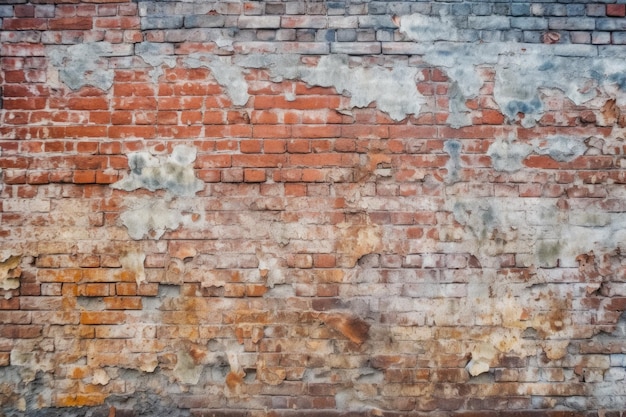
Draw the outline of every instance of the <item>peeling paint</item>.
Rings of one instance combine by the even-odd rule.
[[[282,264],[281,260],[259,250],[257,250],[256,255],[259,262],[258,266],[261,276],[265,279],[267,287],[272,289],[277,285],[281,285],[286,283],[286,272]]]
[[[162,67],[164,65],[172,69],[176,64],[176,57],[163,54],[163,44],[150,42],[143,42],[135,44],[135,54],[144,60],[147,64],[152,66],[153,68],[150,72],[151,79],[154,83],[158,83],[159,78],[164,74]]]
[[[338,234],[336,238],[337,246],[337,252],[346,257],[349,267],[354,267],[360,258],[364,255],[380,251],[383,246],[382,237],[382,229],[377,225],[372,223],[368,220],[365,224],[353,224],[345,222],[337,225],[337,230]]]
[[[138,285],[146,281],[146,277],[144,267],[144,263],[146,256],[144,253],[140,253],[132,251],[124,252],[120,257],[120,263],[123,269],[133,274]]]
[[[486,343],[480,343],[471,351],[471,359],[465,367],[471,376],[477,376],[490,370],[492,363],[499,353],[497,349]]]
[[[275,386],[280,385],[285,381],[287,374],[286,369],[282,367],[276,366],[267,366],[265,359],[260,358],[257,363],[257,378],[261,381],[269,385]]]
[[[104,369],[95,369],[93,373],[92,380],[91,384],[98,385],[107,385],[111,379]]]
[[[443,41],[455,38],[459,36],[459,30],[454,21],[452,16],[442,13],[438,16],[433,16],[418,14],[401,16],[399,20],[400,24],[399,31],[410,39],[414,40],[421,43],[426,42]]]
[[[21,269],[19,266],[23,256],[9,256],[0,262],[0,289],[7,291],[19,288],[20,287],[20,283],[19,279],[21,274]]]

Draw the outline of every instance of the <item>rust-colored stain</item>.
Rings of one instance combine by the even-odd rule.
[[[361,345],[368,340],[370,325],[363,320],[357,317],[349,315],[337,313],[332,313],[330,314],[324,314],[320,316],[321,321],[326,325],[338,332],[355,344]]]

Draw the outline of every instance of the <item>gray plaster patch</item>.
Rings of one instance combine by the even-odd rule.
[[[449,140],[444,143],[444,150],[450,157],[445,166],[447,170],[447,174],[445,180],[445,184],[452,184],[460,181],[460,175],[461,163],[460,154],[462,145],[460,141],[456,140]]]
[[[581,209],[559,210],[551,199],[489,197],[485,198],[460,198],[450,198],[446,203],[446,209],[451,211],[458,222],[465,226],[466,235],[462,240],[462,245],[471,253],[478,257],[483,267],[489,266],[498,255],[505,253],[517,253],[521,260],[525,255],[528,260],[528,266],[551,267],[558,265],[568,268],[577,267],[576,257],[582,253],[612,249],[619,247],[623,250],[626,239],[626,213],[587,213]]]
[[[66,46],[53,46],[48,48],[48,55],[53,66],[57,68],[59,72],[59,77],[67,86],[73,90],[77,90],[84,86],[90,85],[107,91],[113,83],[114,74],[113,70],[108,68],[108,63],[106,58],[112,55],[112,47],[110,43],[106,42],[95,42]]]
[[[511,42],[492,43],[486,44],[444,42],[453,39],[463,40],[463,31],[458,20],[452,15],[431,16],[414,14],[401,17],[399,30],[408,38],[421,43],[425,62],[444,69],[452,82],[458,83],[460,93],[464,99],[476,97],[482,84],[477,67],[488,65],[496,70],[494,97],[501,110],[510,121],[520,120],[523,126],[531,127],[543,116],[544,108],[541,96],[541,89],[558,89],[578,106],[600,95],[599,88],[613,86],[624,89],[626,78],[620,61],[609,55],[598,54],[596,49],[587,45],[558,45],[522,44]],[[451,106],[451,121],[460,111]]]
[[[470,112],[465,103],[466,100],[457,82],[453,81],[450,85],[448,92],[449,94],[449,109],[450,111],[446,122],[453,128],[459,128],[465,126],[470,126],[472,123]]]
[[[351,66],[347,55],[337,55],[322,56],[316,66],[304,65],[297,56],[291,55],[274,56],[258,55],[251,55],[238,60],[237,63],[243,67],[254,68],[267,68],[275,80],[288,79],[299,79],[312,86],[333,87],[340,93],[350,96],[350,106],[355,107],[365,107],[375,102],[379,110],[387,113],[392,119],[399,121],[411,114],[418,114],[425,100],[417,90],[416,82],[421,79],[421,74],[418,69],[399,62],[391,68],[376,66],[369,67],[360,65]]]
[[[500,139],[494,142],[487,151],[487,155],[491,157],[493,168],[498,171],[513,172],[520,170],[524,167],[523,161],[531,154],[546,155],[559,162],[569,162],[584,154],[588,147],[578,138],[558,135],[544,138],[545,139],[533,139],[532,145],[516,142],[509,138],[508,140]]]
[[[212,55],[195,53],[188,56],[184,62],[190,68],[194,68],[205,67],[211,70],[212,74],[216,80],[222,87],[226,89],[227,93],[235,105],[239,106],[243,106],[249,101],[248,86],[241,68],[232,64],[229,57],[220,57]]]
[[[113,188],[128,191],[144,188],[153,191],[164,189],[174,195],[183,196],[192,196],[197,192],[203,189],[204,183],[195,177],[193,166],[196,156],[196,148],[180,145],[174,148],[172,154],[165,160],[153,156],[147,152],[138,152],[129,154],[128,158],[131,171],[126,177],[111,185]]]
[[[427,42],[451,40],[459,37],[459,30],[451,16],[443,14],[439,16],[434,16],[419,14],[413,14],[400,17],[400,26],[399,31],[411,39],[421,42]]]
[[[491,157],[493,168],[498,171],[513,172],[520,170],[524,166],[523,161],[532,151],[532,147],[526,144],[511,142],[513,141],[500,139],[492,144],[487,151],[487,155]]]
[[[569,162],[584,154],[587,148],[587,146],[580,140],[574,137],[560,136],[552,136],[542,140],[537,139],[533,141],[533,148],[535,153],[542,155],[548,155],[553,159],[560,162]]]
[[[135,54],[143,59],[148,64],[154,68],[150,72],[150,76],[154,83],[158,83],[158,79],[163,73],[162,65],[165,65],[172,69],[176,64],[176,56],[167,56],[174,54],[173,46],[167,44],[147,42],[143,42],[135,45]],[[172,48],[167,48],[169,46]]]

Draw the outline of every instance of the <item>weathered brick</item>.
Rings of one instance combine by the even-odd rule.
[[[533,17],[518,17],[514,18],[511,18],[511,27],[514,28],[524,30],[544,30],[548,28],[548,22],[546,19]]]
[[[204,28],[223,27],[225,23],[225,20],[224,16],[216,15],[188,15],[184,17],[184,28]]]
[[[365,55],[376,54],[381,53],[381,44],[378,42],[342,42],[340,43],[335,43],[331,44],[331,53],[335,53],[357,55]]]
[[[183,16],[162,16],[158,17],[141,17],[141,27],[143,30],[160,29],[177,29],[183,27]]]
[[[607,16],[616,17],[622,17],[626,16],[626,5],[624,4],[607,4],[606,7],[606,14]]]
[[[274,28],[280,28],[281,18],[280,16],[240,16],[238,22],[239,28],[244,29],[251,29]]]
[[[469,28],[481,30],[505,30],[511,28],[511,22],[510,18],[502,16],[481,17],[477,16],[470,16],[468,19],[468,24]]]

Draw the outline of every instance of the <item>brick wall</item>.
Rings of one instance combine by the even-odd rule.
[[[592,2],[454,1],[246,1],[0,0],[0,416],[249,416],[596,416],[618,416],[626,407],[626,259],[625,114],[626,4],[609,0]]]

